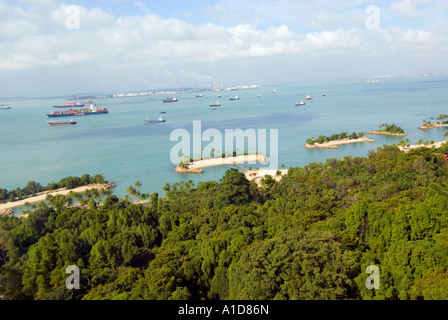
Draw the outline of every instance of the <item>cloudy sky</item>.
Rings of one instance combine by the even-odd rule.
[[[81,93],[109,93],[180,87],[207,87],[214,81],[227,85],[254,84],[352,77],[366,77],[378,75],[448,71],[448,0],[407,0],[387,1],[377,0],[156,0],[143,1],[125,0],[95,1],[24,0],[14,1],[0,0],[0,97],[66,95]]]

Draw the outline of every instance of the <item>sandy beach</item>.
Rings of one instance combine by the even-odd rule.
[[[367,134],[373,134],[382,135],[386,135],[402,137],[407,136],[407,134],[405,133],[392,133],[388,132],[374,131],[366,131]]]
[[[448,124],[438,123],[431,123],[430,125],[424,126],[420,126],[419,129],[422,130],[426,130],[435,128],[440,127],[448,127]]]
[[[38,195],[21,200],[17,201],[4,203],[0,204],[0,212],[2,212],[14,208],[23,206],[27,203],[34,203],[44,201],[47,195],[52,195],[54,196],[59,194],[62,195],[66,195],[72,192],[79,193],[84,192],[89,189],[108,189],[113,186],[110,184],[90,184],[92,185],[83,186],[71,189],[60,189],[56,191],[51,192],[41,193]]]
[[[259,170],[250,170],[245,172],[245,175],[248,180],[252,180],[256,182],[260,187],[261,183],[261,180],[267,175],[269,175],[277,181],[280,181],[281,177],[286,174],[287,174],[288,170],[289,169],[274,170],[276,169],[261,169]],[[280,171],[281,175],[277,175],[277,171]]]
[[[232,157],[220,158],[214,158],[194,161],[186,164],[186,168],[182,168],[179,166],[176,167],[176,172],[183,173],[203,173],[202,168],[211,167],[211,166],[228,165],[247,163],[252,162],[254,165],[257,161],[261,163],[266,163],[268,156],[260,154],[256,155],[257,154],[251,154],[249,155],[241,155]]]
[[[436,147],[434,148],[439,148],[448,142],[448,140],[444,140],[446,141],[435,142],[434,144],[423,145],[425,144],[418,144],[410,145],[409,147],[405,147],[399,146],[397,147],[402,151],[407,152],[412,149],[421,148],[431,148]]]
[[[306,144],[305,147],[309,149],[321,148],[326,149],[337,149],[339,145],[354,143],[367,142],[373,143],[375,140],[367,138],[368,137],[360,137],[362,138],[354,139],[347,139],[332,141],[330,141],[326,143],[320,144],[316,143],[313,145]]]

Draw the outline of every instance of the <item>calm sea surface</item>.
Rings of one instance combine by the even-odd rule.
[[[204,92],[202,98],[196,98],[195,93],[177,95],[178,103],[161,103],[167,96],[94,99],[97,106],[109,108],[109,115],[75,117],[78,123],[73,126],[49,127],[47,114],[53,110],[52,106],[66,103],[64,98],[27,99],[7,102],[13,109],[0,111],[0,187],[10,189],[24,187],[29,180],[37,181],[44,185],[67,176],[80,176],[85,173],[93,175],[100,173],[117,185],[113,192],[119,196],[125,195],[126,188],[138,180],[143,184],[141,191],[148,193],[156,192],[163,193],[161,189],[167,182],[219,180],[230,166],[205,168],[205,173],[201,175],[175,173],[170,158],[170,151],[177,142],[170,141],[170,132],[181,127],[192,133],[192,125],[195,120],[202,121],[202,130],[215,127],[224,135],[224,129],[267,129],[278,129],[279,166],[303,166],[312,162],[321,162],[331,158],[340,158],[346,156],[365,156],[369,151],[385,144],[397,143],[402,139],[388,136],[366,135],[376,140],[376,143],[363,143],[340,146],[338,150],[309,150],[304,147],[306,140],[314,135],[329,135],[344,131],[357,132],[377,129],[381,123],[395,123],[406,131],[411,144],[421,139],[438,141],[445,140],[444,134],[447,129],[439,128],[425,131],[417,130],[423,121],[448,112],[448,76],[385,78],[378,83],[350,80],[337,80],[308,83],[286,83],[275,86],[264,86],[257,89],[220,92],[221,107],[212,111],[208,104],[217,100],[218,92]],[[146,117],[157,118],[160,111],[166,111],[164,118],[168,121],[160,124],[143,124]],[[314,98],[304,106],[296,107],[295,103],[305,99],[308,93]],[[240,101],[229,101],[230,96],[240,96]],[[263,165],[250,165],[255,168]],[[60,120],[69,118],[53,118]]]

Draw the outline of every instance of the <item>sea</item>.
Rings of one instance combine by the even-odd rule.
[[[374,139],[375,143],[358,143],[339,146],[339,149],[305,149],[306,140],[316,135],[329,135],[342,132],[362,132],[378,129],[382,123],[395,124],[404,129],[411,144],[420,140],[429,141],[442,141],[448,128],[438,128],[423,131],[418,129],[422,122],[448,112],[448,74],[432,74],[416,76],[382,77],[372,82],[365,79],[346,79],[276,83],[255,88],[216,92],[206,90],[200,98],[196,92],[182,94],[93,99],[97,106],[109,109],[109,114],[75,117],[77,125],[54,127],[49,127],[47,114],[54,110],[52,106],[67,103],[66,97],[27,98],[0,102],[11,105],[10,110],[0,110],[0,187],[9,190],[25,186],[31,179],[45,185],[53,181],[57,183],[62,177],[101,174],[116,185],[112,192],[119,197],[125,196],[127,188],[137,181],[143,183],[139,191],[150,194],[156,192],[163,196],[163,186],[167,183],[192,180],[196,183],[211,180],[219,181],[231,165],[204,168],[204,174],[181,174],[174,171],[175,165],[170,158],[171,151],[178,142],[169,138],[175,129],[184,129],[193,135],[193,121],[200,121],[202,130],[216,129],[224,135],[226,129],[243,129],[266,130],[268,136],[275,129],[278,134],[278,167],[301,167],[314,162],[323,162],[331,158],[366,156],[368,152],[386,144],[397,143],[404,138],[378,135],[365,135]],[[162,111],[165,123],[143,124],[146,119],[158,118]],[[218,100],[219,93],[221,106],[214,110],[208,106]],[[179,102],[163,103],[163,99],[176,96]],[[263,164],[252,164],[245,167],[264,168]],[[305,106],[295,106],[302,100],[306,102]],[[21,214],[21,208],[16,208],[15,215]],[[70,118],[54,118],[51,120],[70,120]],[[240,100],[230,101],[237,94]],[[203,141],[203,148],[210,142]],[[306,101],[307,94],[313,99]],[[268,142],[267,153],[271,150]]]

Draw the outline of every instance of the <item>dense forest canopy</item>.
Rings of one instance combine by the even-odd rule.
[[[404,153],[394,146],[383,146],[364,157],[333,159],[299,168],[293,168],[278,182],[267,177],[260,188],[235,169],[229,169],[220,181],[175,183],[164,185],[165,198],[154,192],[150,197],[150,206],[134,204],[131,197],[120,199],[113,195],[103,198],[91,197],[88,208],[70,207],[69,196],[53,197],[29,210],[27,218],[0,217],[0,296],[16,299],[345,299],[448,299],[448,167],[443,156],[448,150],[417,149]],[[68,290],[65,285],[68,265],[77,265],[81,273],[79,290]],[[380,288],[369,290],[366,286],[366,266],[377,265],[380,271]]]

